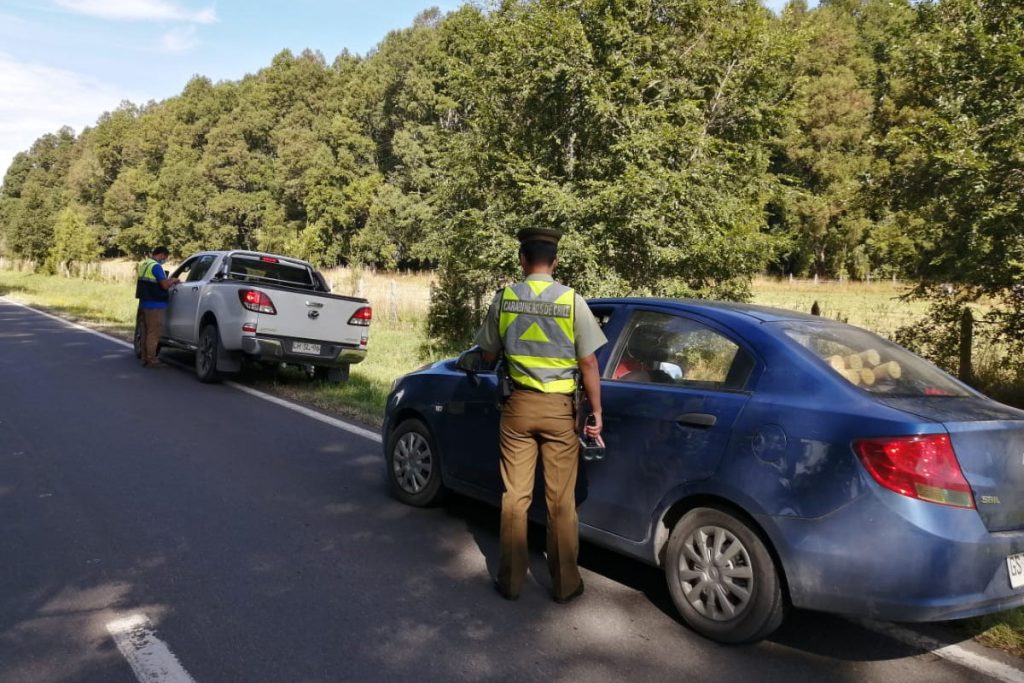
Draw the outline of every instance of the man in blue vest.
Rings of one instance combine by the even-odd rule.
[[[528,568],[527,513],[532,501],[538,455],[542,459],[547,510],[547,557],[555,602],[566,603],[582,594],[584,587],[578,568],[578,521],[575,504],[575,488],[580,458],[573,397],[580,376],[595,423],[585,428],[588,436],[599,439],[602,427],[599,369],[594,352],[608,341],[583,299],[571,289],[554,281],[551,275],[557,265],[557,246],[561,231],[537,227],[518,232],[520,264],[526,279],[499,291],[475,340],[491,363],[503,350],[514,390],[503,407],[500,428],[501,472],[505,490],[501,502],[500,563],[495,588],[505,599],[517,600]]]
[[[156,354],[169,298],[168,290],[179,282],[179,278],[169,278],[161,265],[170,257],[167,247],[160,246],[153,249],[150,257],[139,263],[137,271],[136,297],[140,300],[139,308],[142,318],[142,366],[148,368],[163,367]]]

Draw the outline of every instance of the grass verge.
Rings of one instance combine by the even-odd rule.
[[[279,396],[376,426],[381,424],[386,398],[393,380],[430,360],[421,357],[424,324],[415,321],[391,322],[378,320],[372,325],[369,355],[364,362],[353,366],[349,382],[343,385],[311,382],[300,370],[289,368],[275,373],[250,368],[237,379],[241,382]],[[73,279],[0,269],[0,296],[38,307],[125,339],[131,339],[136,307],[133,283]],[[854,324],[886,334],[925,311],[895,303],[902,289],[887,283],[839,285],[760,280],[755,282],[755,303],[806,311],[817,300],[825,316],[843,318]],[[985,644],[1024,657],[1024,607],[1015,610],[953,623],[956,630]],[[370,295],[376,311],[386,310],[376,303]],[[185,362],[189,362],[188,355],[178,355]]]

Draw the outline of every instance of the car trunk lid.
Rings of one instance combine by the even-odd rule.
[[[974,397],[952,398],[927,397],[923,398],[886,398],[882,402],[899,409],[941,423],[948,431],[953,448],[964,475],[972,489],[978,511],[988,529],[994,532],[1024,529],[1024,412],[984,398]]]

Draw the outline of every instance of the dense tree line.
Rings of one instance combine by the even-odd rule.
[[[54,268],[97,255],[136,255],[159,242],[181,255],[196,249],[246,247],[295,254],[319,264],[351,263],[440,270],[430,327],[451,340],[471,329],[491,288],[515,271],[514,232],[527,225],[552,225],[564,229],[561,275],[588,295],[628,293],[743,298],[753,274],[766,271],[831,277],[910,276],[927,288],[957,282],[959,302],[987,295],[1003,302],[1006,330],[1022,320],[1017,284],[1024,266],[1024,231],[1020,228],[1024,167],[1024,8],[1015,0],[825,0],[814,10],[795,0],[777,17],[753,0],[509,0],[484,8],[468,5],[445,16],[431,9],[365,56],[343,53],[329,63],[318,53],[279,53],[267,68],[233,83],[194,77],[177,97],[141,106],[126,103],[78,135],[67,128],[42,138],[10,164],[0,192],[0,247]]]

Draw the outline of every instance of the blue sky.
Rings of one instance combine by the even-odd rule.
[[[192,76],[199,73],[217,80],[239,78],[269,64],[272,57],[283,48],[320,50],[329,61],[344,49],[363,54],[374,47],[390,30],[408,27],[419,12],[433,5],[447,12],[462,4],[461,0],[291,0],[287,2],[263,2],[235,0],[0,0],[0,178],[16,152],[27,149],[37,137],[67,124],[78,132],[126,98],[138,103],[175,96]],[[766,0],[769,7],[779,8],[785,0]]]

